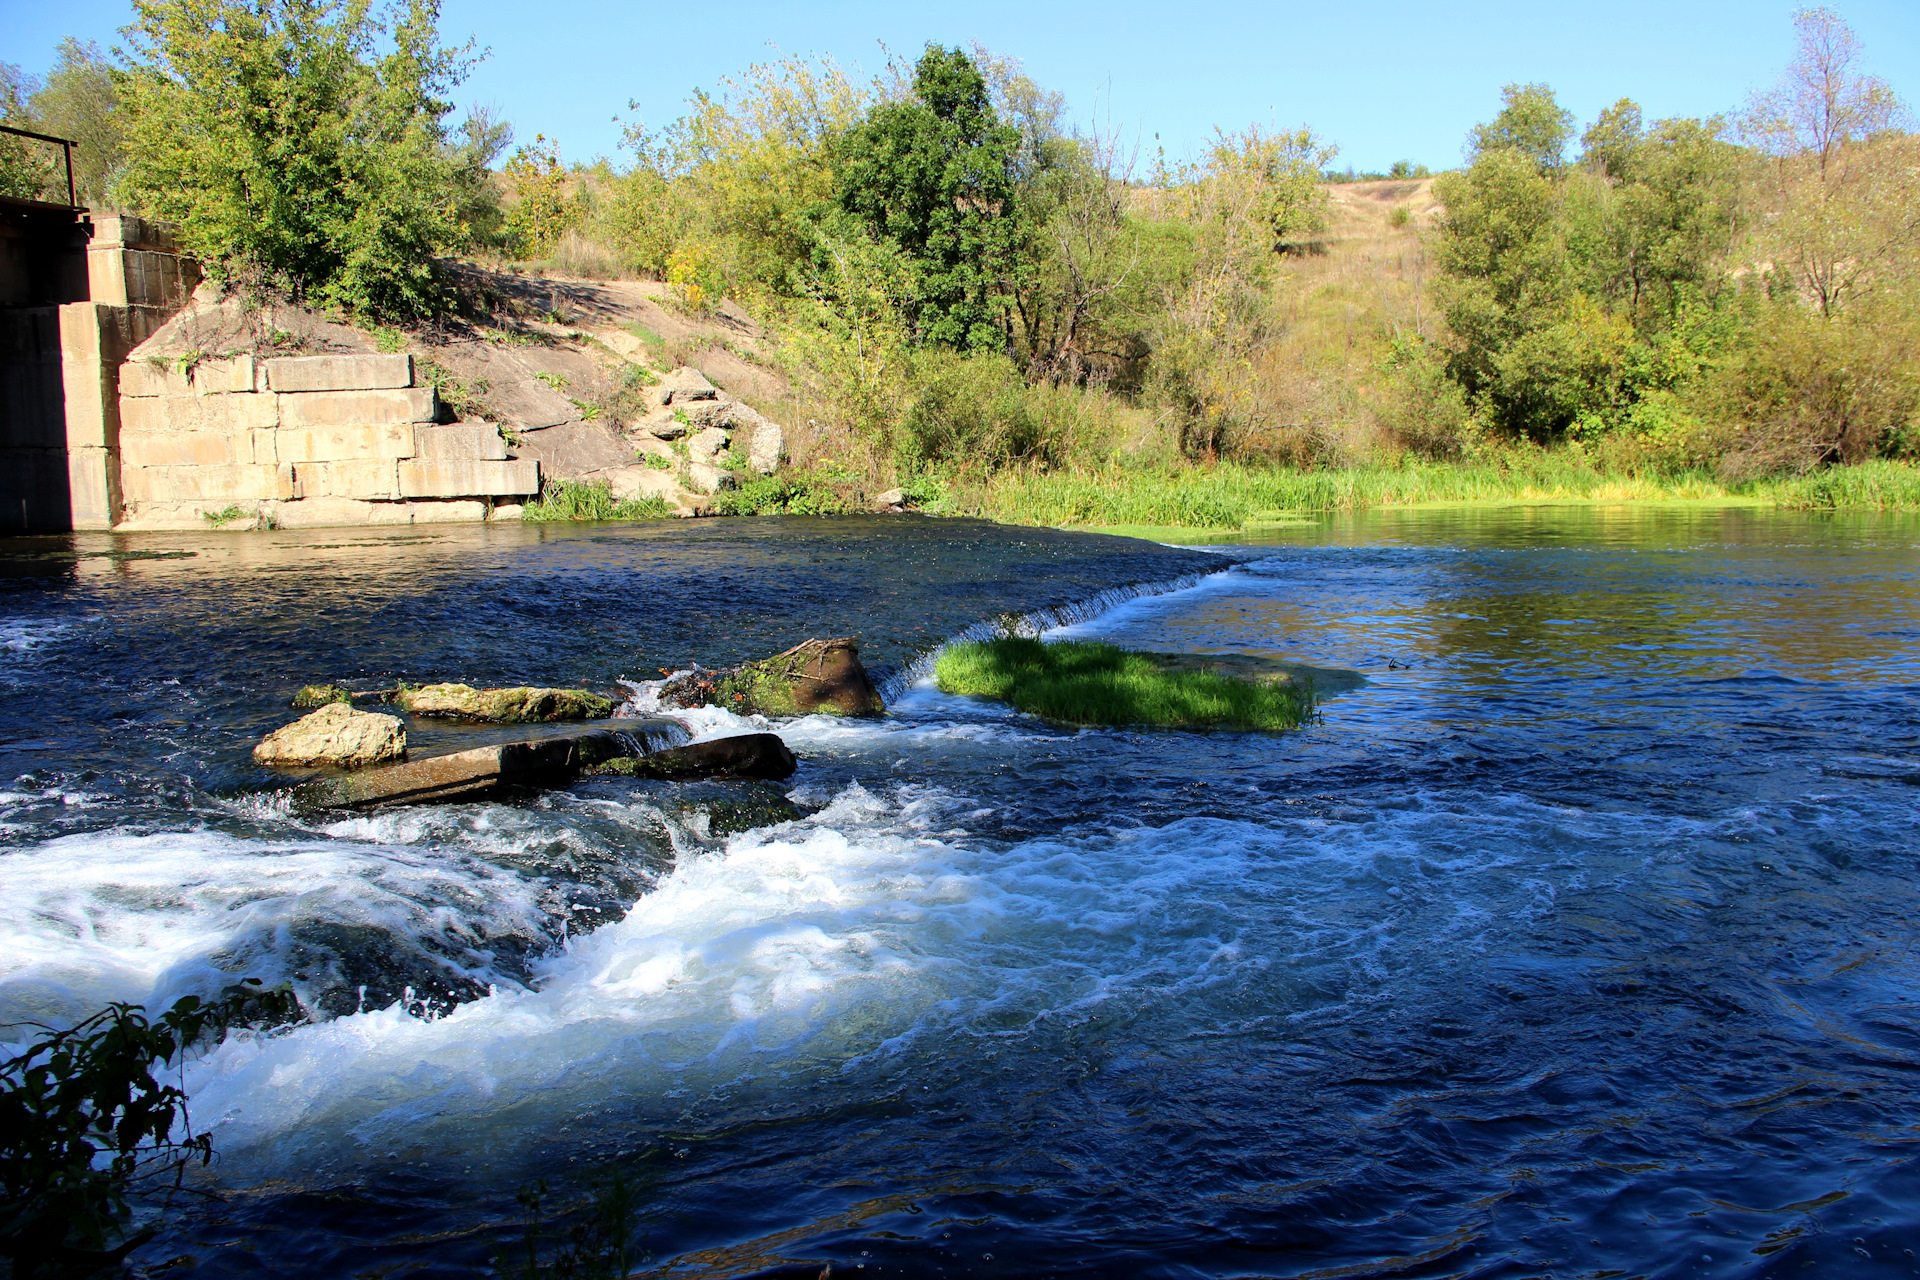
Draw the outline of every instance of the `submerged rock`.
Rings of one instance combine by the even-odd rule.
[[[341,686],[326,684],[304,686],[296,692],[291,702],[292,707],[303,709],[316,708],[335,703],[352,704],[352,693]]]
[[[253,759],[260,764],[284,766],[328,765],[350,769],[404,757],[407,748],[403,722],[395,716],[357,711],[349,703],[331,702],[297,721],[270,734],[253,750]]]
[[[774,657],[723,670],[690,672],[661,687],[659,696],[666,704],[688,707],[712,704],[743,715],[791,716],[815,713],[866,716],[883,714],[884,704],[858,657],[858,641],[853,637],[808,640]]]
[[[676,780],[696,778],[734,778],[785,779],[793,774],[797,766],[796,757],[776,733],[756,733],[702,741],[641,756],[607,760],[592,769],[594,773]]]
[[[437,684],[398,690],[394,701],[412,714],[501,723],[531,723],[608,718],[615,707],[611,699],[583,690],[528,687],[478,689],[462,684]]]

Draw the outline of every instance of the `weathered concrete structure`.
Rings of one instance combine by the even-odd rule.
[[[124,514],[117,527],[132,529],[203,527],[210,518],[257,527],[385,525],[486,519],[540,491],[539,463],[508,459],[504,440],[493,423],[442,422],[436,391],[418,378],[411,355],[352,353],[262,358],[240,353],[186,364],[134,350],[120,377],[121,462]]]
[[[127,354],[184,303],[198,280],[197,268],[154,225],[132,217],[89,218],[84,210],[30,201],[0,199],[0,531],[110,528],[120,513],[118,371]]]
[[[176,528],[410,524],[518,516],[518,502],[540,492],[539,462],[510,460],[499,430],[490,423],[441,423],[441,405],[406,355],[351,353],[260,358],[245,351],[218,351],[193,359],[143,352],[192,300],[200,271],[159,226],[132,216],[91,217],[83,208],[0,197],[0,532]]]

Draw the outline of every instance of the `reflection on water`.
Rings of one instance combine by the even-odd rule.
[[[1,1001],[14,1011],[198,989],[246,971],[290,979],[333,1018],[271,1040],[234,1039],[189,1072],[197,1112],[225,1153],[208,1183],[225,1201],[183,1217],[139,1258],[197,1274],[468,1274],[514,1234],[514,1188],[546,1175],[570,1205],[615,1167],[646,1179],[645,1247],[674,1274],[1126,1275],[1910,1275],[1920,1212],[1914,783],[1920,779],[1919,526],[1908,517],[1816,517],[1745,510],[1541,507],[1374,513],[1267,531],[1265,544],[1186,552],[954,521],[737,522],[579,531],[463,531],[402,543],[342,536],[14,544],[1,653]],[[1324,725],[1292,736],[1063,730],[918,686],[880,723],[784,723],[803,767],[788,788],[597,781],[520,804],[449,806],[303,826],[260,797],[243,749],[292,686],[318,676],[602,681],[691,657],[712,663],[785,645],[802,632],[859,631],[888,665],[979,619],[1192,571],[1220,570],[1190,589],[1138,598],[1068,630],[1162,650],[1258,653],[1365,672],[1367,687],[1327,703]],[[81,559],[75,549],[195,555]]]

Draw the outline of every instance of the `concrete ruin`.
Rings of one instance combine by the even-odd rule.
[[[121,515],[118,376],[122,360],[184,304],[198,280],[197,266],[155,225],[132,217],[89,218],[85,210],[28,200],[0,199],[0,532],[112,528]]]
[[[448,422],[433,388],[418,376],[410,356],[366,353],[259,357],[219,352],[196,360],[150,350],[165,326],[191,302],[201,273],[161,226],[132,216],[91,217],[85,208],[0,197],[0,532],[132,529],[386,525],[518,517],[520,503],[541,491],[539,462],[510,459],[498,428],[486,422]]]

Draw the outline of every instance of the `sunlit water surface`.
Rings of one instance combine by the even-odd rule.
[[[222,1155],[136,1261],[151,1275],[457,1276],[482,1270],[524,1230],[514,1192],[544,1176],[559,1224],[618,1172],[639,1190],[642,1268],[676,1275],[1577,1276],[1911,1276],[1920,1232],[1920,886],[1920,525],[1907,518],[1548,508],[1384,514],[1299,525],[1263,545],[1182,551],[1080,535],[923,520],[761,521],[431,534],[88,538],[0,543],[0,970],[0,1017],[60,1020],[114,999],[161,1001],[249,976],[291,981],[321,1020],[277,1035],[234,1037],[186,1070],[195,1115]],[[898,694],[885,721],[779,723],[803,764],[788,785],[591,782],[544,796],[318,820],[292,819],[245,754],[300,682],[612,682],[857,631]],[[1264,654],[1366,673],[1310,730],[1284,736],[1063,730],[932,690],[911,663],[931,645],[987,618],[1091,602],[1039,620],[1139,648]],[[462,731],[416,725],[416,745],[458,747]],[[696,733],[754,727],[710,712]]]

